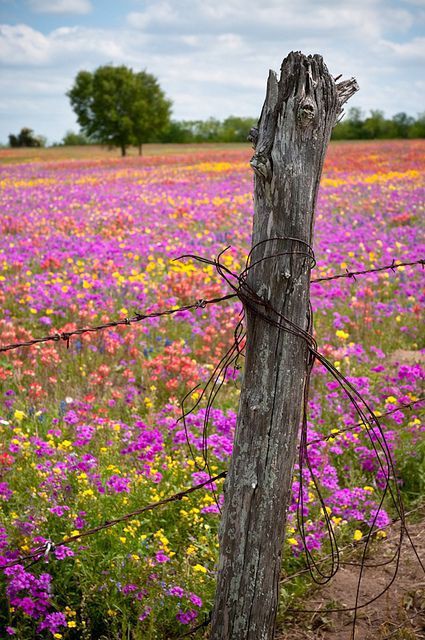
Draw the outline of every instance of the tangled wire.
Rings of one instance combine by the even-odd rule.
[[[384,481],[384,485],[377,509],[371,520],[369,530],[364,539],[364,545],[360,563],[349,563],[360,567],[354,604],[351,608],[337,609],[327,609],[327,612],[354,611],[352,638],[355,637],[357,611],[369,605],[384,594],[394,582],[399,568],[403,538],[407,537],[421,567],[425,570],[406,525],[405,513],[396,474],[394,462],[381,422],[369,404],[349,380],[319,351],[317,343],[312,334],[313,326],[313,312],[309,303],[308,325],[306,329],[299,327],[277,310],[272,303],[259,296],[248,282],[248,273],[263,260],[274,260],[282,256],[298,256],[309,262],[309,270],[316,264],[312,248],[305,242],[295,238],[277,237],[257,243],[249,253],[245,267],[240,274],[231,271],[222,261],[223,255],[230,247],[220,252],[215,260],[189,254],[178,259],[192,259],[213,267],[242,303],[243,307],[235,328],[233,343],[214,369],[195,402],[190,408],[186,408],[186,401],[199,385],[190,391],[182,402],[182,415],[180,419],[183,423],[187,442],[197,468],[208,472],[212,476],[208,458],[208,435],[212,408],[230,367],[238,368],[239,359],[244,356],[246,337],[245,320],[247,311],[271,326],[300,338],[306,343],[308,350],[307,376],[303,400],[298,462],[299,487],[297,505],[297,521],[309,572],[316,584],[323,585],[330,581],[341,565],[340,553],[334,529],[316,476],[309,457],[307,435],[308,398],[311,375],[315,362],[319,362],[336,381],[354,409],[368,437]],[[306,544],[307,535],[305,526],[304,469],[307,469],[321,505],[330,549],[330,570],[323,569],[322,562],[316,560]],[[382,563],[365,563],[380,513],[387,496],[390,500],[400,525],[398,544],[392,558]],[[364,568],[378,567],[385,564],[394,564],[394,570],[387,584],[376,596],[363,603],[359,602]],[[199,465],[192,449],[186,419],[204,400],[206,404],[202,432],[202,454],[203,464]],[[299,243],[305,250],[287,251],[278,251],[254,261],[253,256],[260,245],[274,242]],[[219,501],[214,491],[216,503],[219,508]],[[311,611],[298,609],[298,613]]]

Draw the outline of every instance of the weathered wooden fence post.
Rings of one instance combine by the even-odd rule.
[[[280,80],[272,70],[268,79],[266,96],[257,131],[253,132],[255,154],[251,162],[255,175],[255,208],[253,230],[251,265],[247,275],[247,286],[265,301],[266,306],[246,304],[247,332],[245,371],[232,459],[225,487],[225,499],[220,532],[220,554],[216,597],[212,620],[211,640],[272,640],[278,604],[281,557],[297,441],[308,369],[309,352],[306,340],[266,321],[280,321],[271,307],[304,331],[309,330],[309,293],[311,260],[308,255],[313,239],[314,210],[325,153],[333,127],[344,103],[358,89],[354,79],[336,83],[329,73],[320,55],[306,56],[298,52],[290,54],[282,63]]]

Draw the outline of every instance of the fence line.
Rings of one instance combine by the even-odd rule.
[[[353,430],[360,427],[364,426],[364,422],[359,422],[355,424],[345,428],[339,429],[337,431],[329,433],[326,435],[317,438],[313,440],[307,441],[306,445],[308,446],[333,439],[334,438],[338,437],[346,432]],[[414,400],[409,403],[400,403],[394,408],[384,413],[379,413],[380,418],[390,415],[404,408],[409,409],[413,406],[425,400],[425,396],[421,396]],[[379,412],[373,412],[376,414]]]
[[[93,333],[120,326],[127,326],[147,319],[158,318],[164,316],[170,316],[179,312],[192,310],[206,307],[207,305],[216,304],[239,296],[235,293],[231,293],[223,296],[210,299],[200,299],[191,304],[172,309],[144,314],[136,313],[134,316],[115,321],[110,321],[106,323],[90,327],[85,327],[66,332],[58,332],[43,337],[6,345],[0,346],[0,352],[5,352],[23,347],[30,347],[40,343],[65,341],[68,348],[69,346],[71,337],[81,335],[88,333]],[[419,259],[415,261],[405,262],[396,261],[393,258],[393,262],[389,265],[358,271],[351,271],[347,270],[343,273],[336,274],[332,276],[318,278],[310,280],[312,284],[343,278],[351,278],[355,280],[356,276],[363,275],[390,270],[393,272],[399,268],[408,266],[421,265],[423,269],[425,265],[425,259]]]
[[[425,264],[425,259],[420,259],[416,261],[406,262],[400,262],[393,259],[392,263],[389,265],[369,269],[365,270],[353,271],[349,271],[347,268],[344,273],[338,274],[331,276],[312,279],[310,283],[315,283],[334,280],[342,278],[351,278],[355,280],[357,275],[363,275],[371,273],[375,273],[388,270],[392,270],[393,272],[398,268],[407,266],[411,266],[419,264],[424,268]]]
[[[22,557],[9,563],[0,566],[1,570],[25,562],[32,560],[34,561],[29,566],[46,558],[56,548],[78,540],[95,534],[103,530],[129,520],[145,512],[175,501],[181,500],[186,496],[206,486],[226,477],[227,469],[219,474],[209,478],[201,483],[156,502],[152,503],[112,520],[109,520],[95,527],[80,532],[61,541],[57,542],[49,540],[31,554]],[[307,446],[321,442],[325,442],[331,438],[335,438],[347,431],[362,426],[361,422],[334,433],[330,433],[314,440],[308,442]],[[380,415],[382,417],[389,415],[403,408],[409,408],[425,400],[425,396],[420,397],[408,404],[399,404],[394,408]],[[408,515],[419,509],[419,508],[412,510],[404,515]],[[393,523],[398,522],[401,518],[397,518]],[[305,569],[302,573],[310,571]],[[375,533],[381,529],[375,529]]]
[[[205,619],[202,623],[198,624],[191,629],[189,631],[178,637],[178,640],[191,636],[197,631],[209,625],[211,621],[212,611],[205,614]],[[284,577],[279,581],[281,585],[290,582],[295,578],[310,572],[309,567]],[[352,550],[367,542],[363,539],[358,541],[354,541],[339,549],[339,553],[343,553],[348,550]],[[395,518],[385,525],[374,530],[374,534],[380,531],[383,531],[392,527],[402,520],[399,518]],[[288,609],[285,610],[292,613],[302,613],[306,612],[313,613],[321,613],[320,609],[314,610]],[[415,513],[424,509],[424,505],[419,505],[419,506],[410,510],[404,514],[404,519]],[[332,559],[332,553],[320,559],[318,563],[322,564]],[[333,612],[333,609],[325,609],[326,613]],[[345,608],[341,610],[336,611],[350,611],[350,608]]]
[[[231,299],[238,298],[243,304],[252,305],[252,301],[245,293],[241,294],[240,289],[232,285],[225,273],[232,277],[236,277],[240,285],[245,283],[244,278],[249,267],[239,277],[223,267],[217,258],[217,261],[200,260],[215,265],[218,272],[231,287],[233,293],[210,299],[200,299],[193,303],[179,307],[145,314],[137,313],[133,316],[91,327],[83,327],[69,332],[61,332],[22,342],[0,346],[0,352],[5,352],[22,347],[31,347],[39,343],[65,341],[69,347],[71,337],[98,332],[111,328],[133,324],[148,319],[174,315],[180,312],[204,308],[208,305],[215,304]],[[227,476],[227,470],[213,477],[210,473],[207,480],[154,503],[149,504],[115,519],[106,521],[99,525],[65,538],[57,542],[48,540],[28,555],[22,556],[1,566],[1,570],[24,563],[26,569],[48,557],[57,548],[95,534],[99,532],[131,519],[143,513],[182,499],[186,496]],[[425,259],[407,262],[396,262],[394,258],[391,264],[369,269],[354,271],[344,270],[346,272],[311,280],[312,284],[344,278],[354,279],[358,276],[390,270],[394,273],[397,268],[419,265],[424,267]],[[363,426],[366,420],[368,433],[373,427],[369,419],[365,419],[356,424],[319,437],[307,442],[302,438],[300,449],[319,442],[325,442],[353,429]],[[405,516],[417,511],[419,507],[405,514],[395,502],[399,517],[381,529],[374,529],[373,533],[401,521],[402,527],[410,538],[404,522]],[[390,415],[401,409],[407,409],[423,401],[423,396],[409,403],[401,403],[394,408],[380,415],[379,417]],[[310,351],[326,367],[326,359],[316,350],[315,341],[312,348],[310,344]],[[309,566],[304,570],[286,578],[285,582],[302,573],[312,572],[311,559],[307,558]],[[340,383],[361,417],[365,416],[344,386]],[[330,364],[328,369],[332,375],[342,375]],[[273,323],[286,330],[290,330],[281,323],[287,320],[282,317],[279,322]],[[371,529],[363,541],[367,545],[372,534],[373,523]],[[209,623],[206,621],[185,635],[190,635],[197,629]],[[304,332],[302,337],[310,339],[311,335]],[[356,601],[355,611],[362,606]],[[365,405],[374,419],[376,415]],[[385,490],[389,489],[394,501],[394,496],[388,484]],[[312,565],[318,570],[318,565],[315,560]],[[254,298],[254,302],[261,303],[261,299]],[[363,559],[361,570],[366,566]],[[269,321],[261,312],[260,316]],[[331,557],[334,561],[335,549]],[[326,557],[317,562],[325,562]],[[238,341],[237,353],[240,354]],[[293,326],[291,332],[298,328]],[[344,551],[347,547],[340,550]]]
[[[208,485],[225,477],[228,471],[223,471],[221,473],[187,489],[179,492],[161,500],[147,505],[115,519],[106,521],[98,526],[85,530],[79,533],[65,538],[64,540],[56,542],[49,540],[31,554],[1,566],[0,569],[8,568],[29,560],[35,560],[32,564],[46,558],[50,552],[59,547],[92,535],[121,523],[129,520],[145,512],[159,507],[172,502],[181,500],[186,496]]]

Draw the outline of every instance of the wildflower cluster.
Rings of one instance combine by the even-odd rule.
[[[209,413],[201,403],[182,424],[179,401],[188,394],[186,405],[195,404],[201,395],[196,385],[205,383],[231,343],[242,305],[232,301],[72,339],[68,349],[62,341],[4,353],[0,359],[0,553],[2,604],[0,611],[0,637],[60,639],[130,637],[148,640],[166,637],[200,620],[212,605],[217,557],[217,534],[223,482],[208,483],[201,491],[78,541],[69,539],[88,528],[200,483],[225,469],[231,456],[241,378],[238,368],[227,371],[214,407]],[[215,257],[229,243],[233,248],[222,257],[229,269],[240,271],[249,248],[252,211],[252,182],[246,150],[185,156],[20,164],[3,168],[0,184],[0,300],[3,310],[0,327],[3,344],[119,318],[178,306],[228,293],[211,266],[174,260],[185,253]],[[317,277],[424,256],[419,234],[423,165],[422,142],[396,142],[331,145],[317,208],[316,241]],[[338,280],[311,285],[316,337],[321,350],[342,372],[377,412],[385,413],[420,398],[423,356],[420,350],[419,315],[423,298],[420,269],[400,268],[396,274],[381,272],[356,280]],[[304,546],[318,554],[329,552],[324,513],[314,483],[317,478],[336,537],[342,542],[361,540],[373,522],[376,528],[385,526],[393,515],[386,504],[379,510],[381,491],[385,481],[372,441],[352,408],[322,366],[314,368],[309,403],[308,438],[311,469],[302,468],[305,539],[301,538],[296,519],[299,479],[295,468],[284,561],[289,569],[302,566]],[[399,409],[382,419],[388,445],[398,462],[399,484],[411,500],[421,491],[416,470],[424,454],[419,404],[413,410]],[[42,548],[41,561],[31,566],[21,560]],[[210,459],[206,468],[203,457],[205,447]]]

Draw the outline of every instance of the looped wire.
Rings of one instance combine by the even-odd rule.
[[[315,582],[325,584],[335,575],[340,565],[340,554],[334,530],[320,487],[309,458],[307,436],[308,391],[312,370],[316,360],[321,363],[336,381],[364,425],[379,467],[385,479],[385,485],[376,512],[371,520],[369,532],[365,537],[364,549],[359,567],[359,574],[354,606],[353,629],[355,628],[357,610],[366,604],[360,604],[360,591],[365,562],[379,514],[386,497],[390,498],[401,524],[398,545],[394,555],[395,567],[389,582],[381,591],[380,596],[389,588],[397,575],[403,538],[406,534],[416,554],[416,549],[407,529],[404,510],[393,461],[380,420],[366,401],[353,385],[319,350],[313,335],[313,314],[310,304],[309,315],[309,324],[307,331],[296,325],[276,309],[271,302],[258,295],[248,283],[248,273],[261,262],[283,256],[298,256],[310,260],[309,270],[316,264],[313,250],[306,241],[289,237],[276,237],[256,243],[247,256],[245,268],[238,274],[229,269],[221,260],[228,247],[212,260],[197,255],[185,255],[180,258],[189,258],[212,266],[242,302],[243,309],[235,329],[233,343],[218,364],[202,389],[195,403],[189,408],[185,409],[185,402],[194,390],[189,392],[183,400],[181,417],[190,451],[199,470],[207,470],[212,477],[208,457],[208,435],[211,410],[216,397],[224,382],[229,367],[237,365],[238,358],[242,355],[246,334],[244,327],[245,312],[248,308],[252,314],[278,329],[299,337],[305,341],[310,354],[304,398],[298,462],[299,488],[297,506],[297,516],[298,526],[309,571]],[[330,547],[331,566],[328,571],[322,569],[320,561],[316,560],[306,544],[307,535],[305,527],[304,506],[304,468],[309,474],[321,506]],[[205,398],[206,406],[203,428],[202,452],[203,466],[197,464],[190,442],[186,419],[198,407]],[[283,241],[302,244],[306,250],[279,251],[253,261],[255,250],[262,244]],[[346,276],[355,279],[355,275],[346,270]],[[219,501],[214,491],[214,497],[219,507]]]

